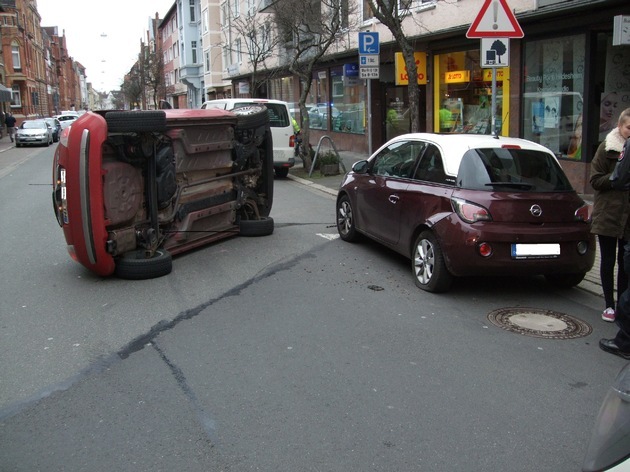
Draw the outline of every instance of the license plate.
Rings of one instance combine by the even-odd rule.
[[[525,259],[548,258],[557,258],[560,254],[560,244],[556,243],[538,244],[512,244],[512,258],[517,259]]]

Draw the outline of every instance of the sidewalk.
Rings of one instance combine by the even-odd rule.
[[[309,169],[303,169],[301,160],[298,159],[295,167],[290,170],[288,177],[290,179],[333,196],[337,196],[337,191],[343,178],[343,169],[341,169],[341,174],[334,176],[321,176],[318,171],[313,171],[311,177],[308,176]],[[597,296],[603,297],[603,293],[599,274],[600,260],[600,255],[599,250],[597,247],[594,265],[583,280],[578,287]],[[368,155],[350,151],[339,151],[340,156],[347,171],[349,171],[354,163],[362,159],[366,159]],[[592,195],[580,195],[588,204],[592,204]]]

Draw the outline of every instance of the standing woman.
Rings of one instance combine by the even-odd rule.
[[[602,319],[611,322],[615,321],[614,277],[615,261],[617,262],[617,298],[628,288],[628,276],[624,268],[623,258],[624,246],[630,235],[630,227],[628,229],[630,205],[629,201],[630,195],[629,190],[614,190],[611,186],[610,178],[626,140],[630,135],[630,107],[620,114],[617,127],[608,133],[598,148],[591,164],[591,173],[590,182],[595,192],[594,197],[593,220],[591,232],[597,235],[600,248],[600,275],[605,301],[605,309],[602,314]]]

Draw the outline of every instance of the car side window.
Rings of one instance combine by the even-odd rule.
[[[444,169],[442,157],[438,147],[432,144],[429,144],[420,159],[420,162],[413,176],[414,180],[419,180],[443,184],[446,183],[446,175]]]
[[[372,173],[378,175],[399,177],[402,178],[409,178],[412,174],[418,158],[426,144],[422,142],[413,141],[403,142],[394,143],[380,152],[377,156],[372,167]]]

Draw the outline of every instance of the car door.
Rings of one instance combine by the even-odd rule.
[[[420,149],[417,142],[404,140],[392,143],[373,158],[370,164],[370,170],[365,177],[358,196],[357,209],[359,213],[361,228],[372,237],[390,245],[397,245],[400,235],[400,217],[406,191],[409,184],[409,179],[415,168]]]
[[[407,243],[406,248],[412,243],[413,230],[420,224],[427,224],[431,227],[436,224],[439,220],[452,213],[450,198],[454,188],[455,179],[445,173],[442,153],[436,145],[431,143],[423,143],[419,161],[410,178],[402,207],[403,211],[400,216],[401,226],[401,241]]]

